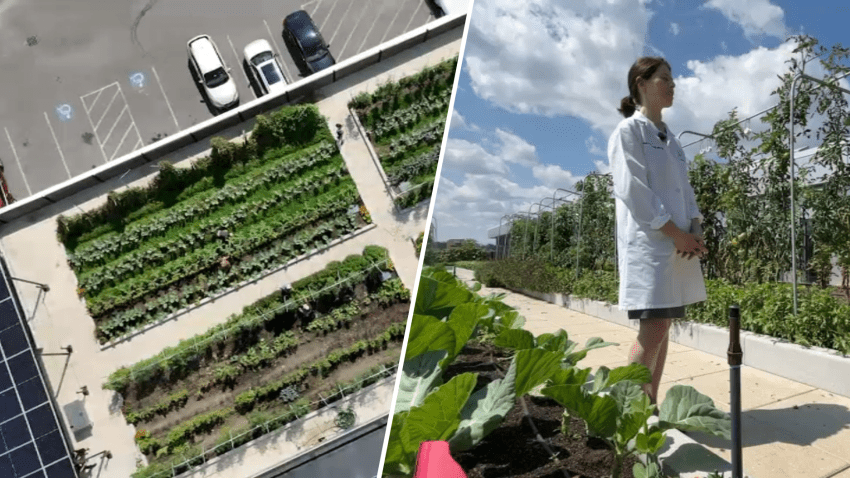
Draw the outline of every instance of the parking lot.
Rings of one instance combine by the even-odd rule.
[[[302,78],[283,40],[281,22],[286,15],[301,8],[310,14],[339,62],[401,34],[424,25],[435,18],[426,0],[367,0],[352,2],[345,0],[229,0],[131,0],[127,2],[27,0],[0,0],[0,82],[6,94],[0,96],[0,158],[11,193],[19,200],[214,116],[189,68],[186,43],[192,37],[206,33],[214,41],[234,79],[242,105],[256,97],[243,64],[243,48],[253,40],[267,39],[279,57],[283,72],[290,83]]]

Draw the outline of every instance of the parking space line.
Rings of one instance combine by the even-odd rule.
[[[167,106],[175,124],[176,128],[176,132],[180,132],[180,128],[176,116],[168,99],[156,70],[155,71],[155,67],[151,66],[153,72],[160,89],[166,102]]]
[[[119,143],[119,144],[114,152],[110,158],[110,161],[113,160],[118,153],[126,138],[129,133],[133,128],[133,124],[131,123],[126,130]]]
[[[301,11],[302,10],[306,10],[306,7],[314,3],[321,3],[320,0],[312,0],[305,3],[300,6]],[[312,14],[311,15],[312,17]]]
[[[44,111],[44,116],[49,128],[60,155],[60,157],[68,175],[69,180],[72,176],[68,166],[65,159],[59,143],[51,124],[49,120],[48,114]]]
[[[118,96],[119,92],[117,89],[116,91],[112,98],[105,109],[104,112],[101,117],[97,123],[94,127],[99,129],[99,126],[111,107],[112,104],[117,96]],[[94,106],[94,103],[91,105]]]
[[[227,35],[227,39],[229,44],[230,44],[232,51],[236,60],[235,60],[237,65],[241,65],[241,62],[239,60],[239,56],[236,51],[234,46],[229,36],[230,35]],[[248,84],[249,89],[251,88],[250,81],[247,77],[245,78]],[[243,71],[243,75],[245,75],[243,70],[240,66],[239,71]]]
[[[344,22],[340,21],[331,38],[329,42],[329,44],[333,44],[335,38],[338,33]],[[351,1],[348,2],[348,7],[345,11],[345,12],[342,16],[343,20],[344,19],[346,18],[351,7],[355,2]]]
[[[119,91],[121,94],[122,98],[127,106],[127,108],[128,114],[132,123],[133,128],[135,129],[137,134],[140,141],[142,141],[142,138],[140,133],[136,122],[132,115],[132,111],[129,109],[129,105],[119,83],[118,88],[119,86]]]
[[[115,121],[109,131],[103,142],[105,146],[108,141],[114,129],[120,121],[123,116],[124,112],[128,109],[128,105],[125,104],[125,106],[121,111],[118,118]]]
[[[403,31],[405,32],[409,31],[410,26],[414,19],[418,13],[421,7],[424,3],[425,2],[421,1],[418,4],[417,8],[411,17]]]
[[[99,97],[103,90],[113,85],[109,84],[97,90],[88,93],[82,97],[80,98],[87,97],[96,93],[98,95],[93,102],[92,105],[93,106],[99,98]],[[86,103],[83,101],[84,108],[86,108],[87,113],[90,113],[91,109],[87,107]]]
[[[331,16],[333,11],[338,3],[339,3],[338,0],[334,0],[334,2],[327,15],[327,16],[322,22],[319,26],[320,31],[324,29],[324,25]]]
[[[369,36],[377,23],[383,12],[386,6],[386,2],[382,2],[380,10],[375,16],[372,24],[369,29],[363,37],[363,40],[358,48],[357,52],[354,54],[359,54],[362,50]]]
[[[398,8],[392,20],[387,27],[387,29],[380,42],[379,41],[380,44],[384,43],[384,42],[392,27],[392,26],[398,17],[401,11],[401,8]]]
[[[281,66],[283,68],[284,72],[287,77],[289,83],[295,79],[291,75],[286,64],[283,60],[282,54],[278,46],[274,36],[268,24],[264,18],[263,20],[264,25],[270,37],[273,47],[277,53],[279,58],[278,62]]]
[[[344,43],[342,48],[339,53],[339,59],[341,62],[344,57],[343,53],[352,37],[366,13],[369,8],[361,8],[361,14],[348,36]]]
[[[99,146],[101,150],[104,159],[104,163],[108,162],[106,156],[103,146],[102,142],[99,140],[99,136],[97,132],[97,128],[95,126],[93,122],[90,113],[89,115],[90,110],[88,110],[86,115],[91,126],[93,131],[92,131]],[[87,95],[80,97],[85,109],[85,102],[84,98],[89,95]]]
[[[19,158],[7,128],[4,127],[5,132],[10,145],[22,176],[26,188],[30,197],[32,192],[25,175]]]

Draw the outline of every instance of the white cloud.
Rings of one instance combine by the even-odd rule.
[[[670,27],[670,31],[672,34],[677,36],[680,32],[680,28],[678,24],[673,22],[671,22]]]
[[[594,163],[597,168],[598,172],[602,174],[607,174],[611,172],[611,170],[610,166],[607,161],[598,160],[594,160]]]
[[[453,109],[452,114],[450,121],[450,129],[460,130],[467,129],[467,124],[463,116],[455,109]]]
[[[643,51],[650,13],[643,3],[623,0],[571,2],[566,3],[555,0],[532,0],[520,9],[513,0],[489,0],[474,3],[465,53],[465,61],[473,90],[478,96],[510,111],[548,116],[570,115],[589,119],[592,125],[610,130],[617,124],[616,111],[620,99],[628,93],[625,80],[629,66]]]
[[[469,174],[475,175],[480,174],[507,174],[508,170],[507,166],[501,158],[488,152],[481,145],[466,140],[454,138],[449,138],[446,145],[443,167],[449,169],[463,172]]]
[[[493,243],[487,236],[487,231],[491,228],[498,227],[500,219],[507,214],[528,210],[530,206],[545,197],[551,197],[554,189],[543,185],[523,186],[507,178],[495,175],[465,175],[460,185],[444,175],[440,180],[434,214],[437,219],[439,230],[438,236],[441,241],[454,238],[472,238],[482,243]],[[571,187],[571,185],[558,187]]]
[[[736,107],[741,118],[752,115],[776,104],[776,97],[769,94],[781,84],[778,75],[787,69],[786,61],[792,57],[795,45],[789,41],[774,49],[760,47],[740,56],[719,56],[709,61],[690,60],[687,64],[690,74],[676,78],[676,97],[674,106],[664,112],[665,122],[672,125],[675,131],[690,130],[701,132],[710,132],[716,122],[727,117],[729,112]]]
[[[594,155],[602,156],[606,156],[607,154],[599,145],[598,140],[593,136],[589,136],[585,141],[585,145],[590,153]]]
[[[769,0],[750,0],[745,2],[738,0],[710,0],[703,6],[718,10],[729,20],[738,24],[743,28],[745,35],[749,38],[766,35],[780,38],[784,38],[786,31],[784,20],[784,12],[781,7],[771,4]]]
[[[536,152],[536,147],[515,134],[500,129],[496,129],[496,135],[501,143],[500,152],[500,156],[503,160],[529,167],[539,164]]]
[[[582,178],[573,175],[572,172],[562,169],[560,166],[552,164],[541,164],[532,169],[533,176],[541,182],[547,188],[550,193],[557,188],[573,189],[577,181]]]

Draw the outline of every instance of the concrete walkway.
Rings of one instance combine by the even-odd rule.
[[[156,165],[145,165],[129,171],[123,176],[81,192],[0,229],[0,252],[7,259],[12,276],[48,284],[51,290],[45,294],[29,284],[18,284],[21,300],[38,347],[46,354],[61,352],[60,347],[73,344],[72,356],[45,356],[41,358],[60,407],[81,398],[93,426],[90,431],[73,437],[75,448],[88,447],[91,454],[110,449],[113,458],[106,460],[101,457],[90,477],[129,477],[143,460],[134,442],[135,427],[127,425],[121,412],[120,395],[100,389],[107,376],[121,366],[152,356],[181,339],[201,333],[257,299],[278,288],[282,282],[290,282],[322,268],[330,261],[361,252],[366,243],[386,247],[400,277],[408,288],[414,288],[419,261],[412,241],[426,228],[427,204],[398,215],[362,139],[351,136],[349,132],[340,150],[376,227],[325,252],[309,258],[152,329],[116,347],[103,350],[95,339],[93,320],[87,315],[84,302],[77,297],[75,276],[67,264],[63,246],[56,240],[56,221],[59,214],[72,215],[103,205],[107,193],[146,183],[154,177]],[[456,28],[319,91],[315,100],[331,125],[338,122],[349,124],[346,105],[355,95],[458,55],[464,29]],[[252,450],[236,475],[219,469],[221,476],[248,476],[286,460],[291,449],[270,446]],[[354,409],[360,418],[388,413],[392,389],[389,385],[385,401],[372,399],[357,402]],[[209,153],[208,143],[197,143],[171,155],[167,159],[179,167]],[[253,126],[252,120],[217,134],[230,140],[245,135]],[[86,385],[91,394],[84,397],[76,392]]]
[[[850,398],[831,393],[748,367],[742,367],[742,402],[743,466],[752,478],[850,478]],[[602,365],[612,368],[627,365],[628,352],[636,338],[635,330],[504,289],[483,287],[478,294],[505,293],[504,302],[518,310],[526,319],[524,328],[536,335],[561,329],[567,330],[570,339],[582,346],[588,338],[596,336],[620,344],[592,351],[578,366],[595,370]],[[729,368],[725,359],[671,342],[659,394],[659,401],[663,401],[666,392],[675,384],[689,385],[711,398],[718,408],[729,411]],[[696,433],[687,434],[727,461],[731,459],[730,444],[721,439]],[[472,271],[457,269],[458,277],[469,283],[474,283]],[[714,470],[686,470],[710,472]]]

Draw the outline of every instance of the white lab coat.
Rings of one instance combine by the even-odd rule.
[[[633,310],[677,307],[706,300],[706,290],[698,257],[689,260],[678,255],[673,241],[659,229],[671,219],[681,230],[690,231],[692,218],[704,219],[696,203],[694,191],[688,180],[688,168],[685,155],[679,142],[668,128],[666,142],[658,137],[659,129],[646,117],[637,110],[632,116],[621,121],[609,139],[608,153],[613,179],[616,206],[618,259],[620,277],[619,292],[619,306],[621,310]]]

